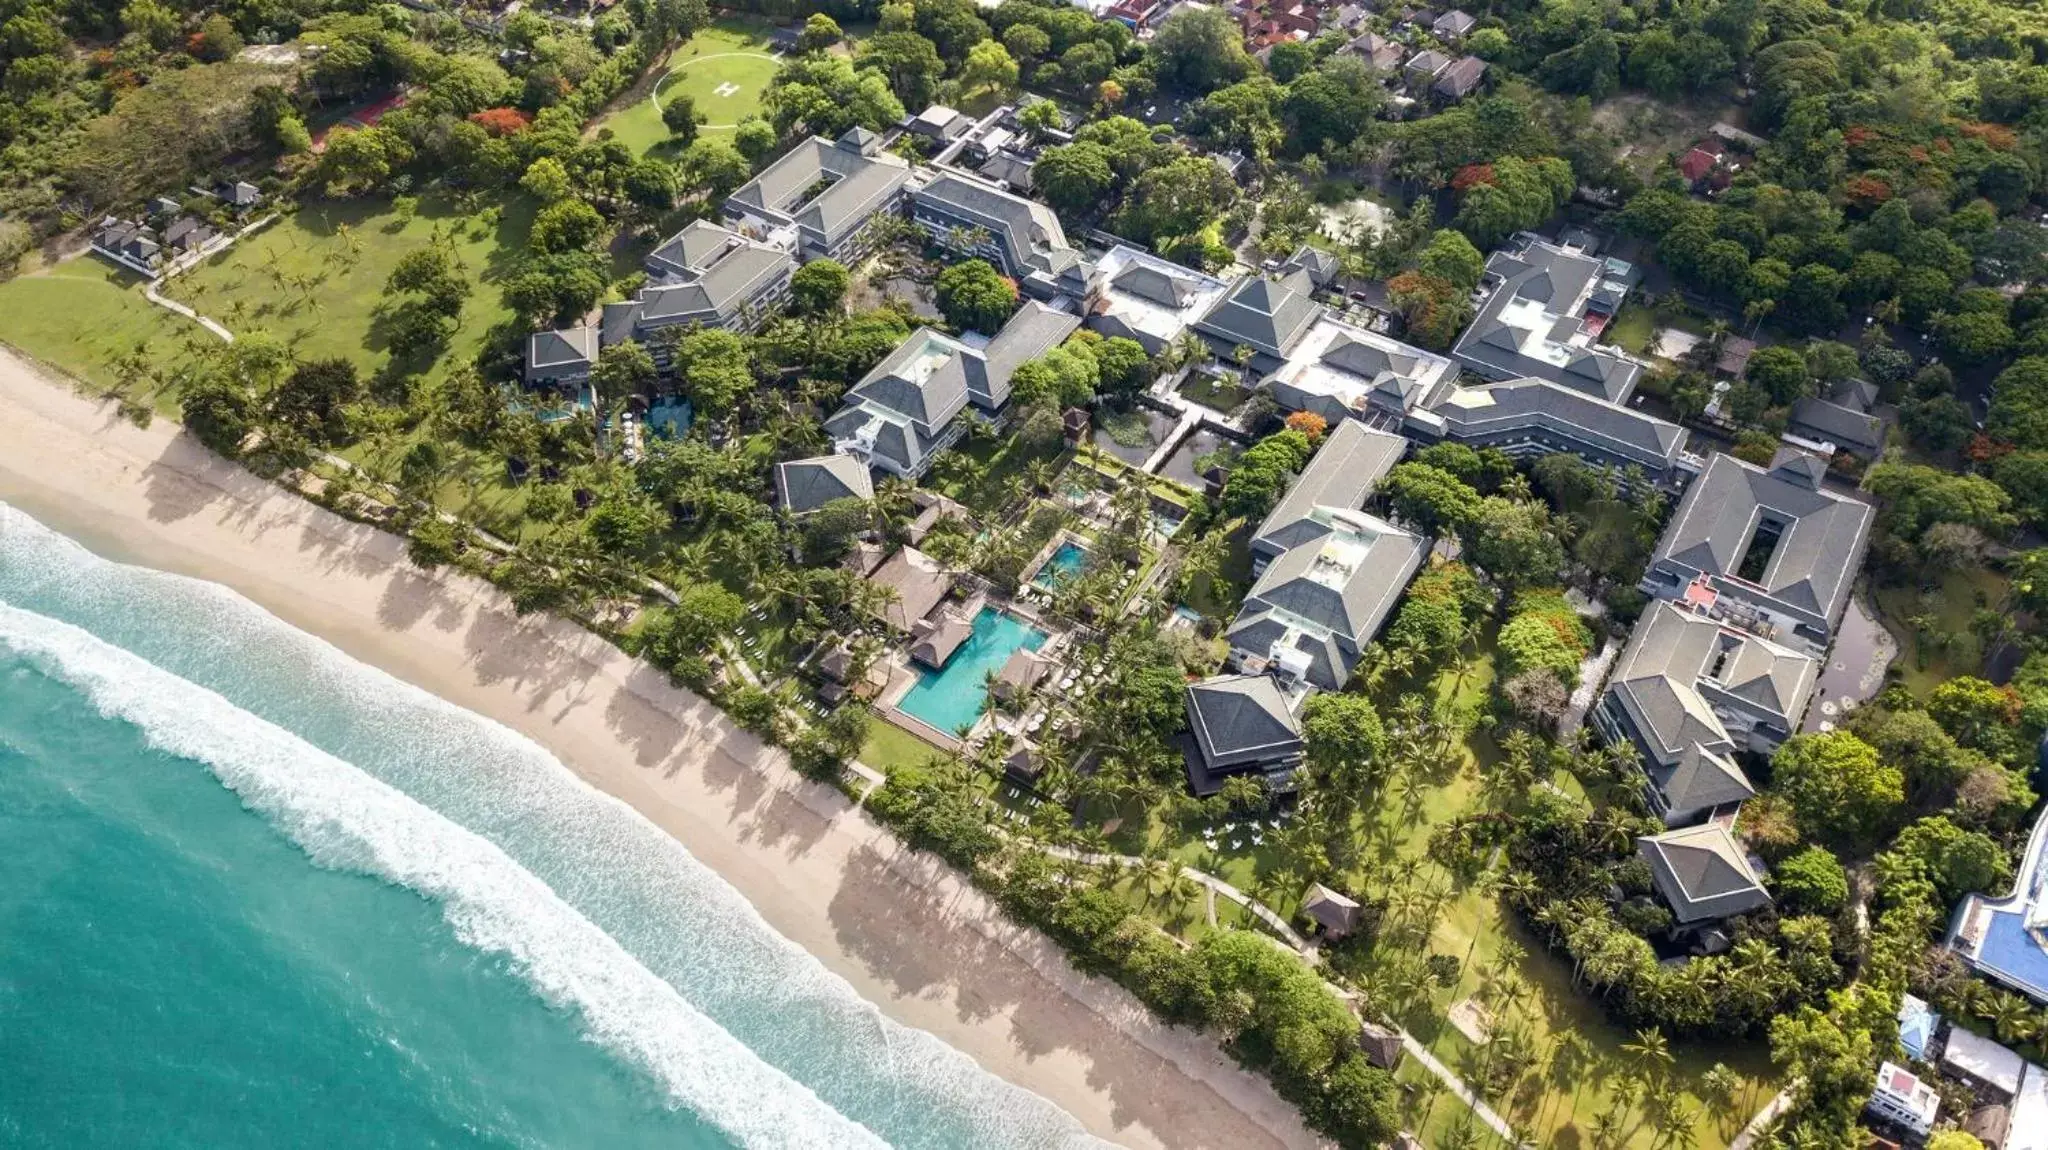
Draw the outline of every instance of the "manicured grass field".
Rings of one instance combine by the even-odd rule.
[[[65,372],[97,390],[113,390],[120,384],[116,363],[142,346],[153,368],[164,368],[177,359],[189,338],[213,339],[198,327],[146,302],[140,277],[121,270],[93,255],[83,255],[0,284],[0,341]]]
[[[878,716],[870,716],[864,745],[859,757],[862,764],[886,773],[900,767],[915,766],[944,753],[931,744]]]
[[[670,134],[661,119],[660,102],[675,92],[691,97],[706,120],[703,131],[731,131],[744,117],[761,111],[762,97],[782,61],[774,58],[762,24],[738,20],[722,20],[701,31],[667,57],[666,72],[652,86],[651,96],[644,84],[636,88],[637,97],[599,123],[640,155],[665,146]]]
[[[410,221],[401,221],[385,200],[312,203],[171,283],[166,292],[236,331],[264,330],[285,342],[301,360],[338,356],[352,360],[367,373],[381,368],[388,357],[378,311],[386,278],[404,255],[434,243],[438,235],[450,237],[473,286],[443,364],[465,362],[479,349],[489,328],[511,317],[502,305],[497,284],[522,256],[534,206],[524,196],[501,203],[495,224],[479,213],[465,213],[444,197],[428,196]]]

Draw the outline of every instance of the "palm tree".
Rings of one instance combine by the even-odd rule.
[[[1633,1039],[1621,1045],[1621,1050],[1631,1058],[1631,1074],[1646,1085],[1662,1081],[1675,1061],[1665,1037],[1655,1027],[1637,1030]]]

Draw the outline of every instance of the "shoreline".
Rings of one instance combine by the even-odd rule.
[[[498,590],[454,570],[425,574],[409,566],[401,538],[339,517],[210,453],[166,420],[139,430],[50,371],[0,348],[0,498],[107,557],[221,583],[352,656],[533,738],[588,783],[633,807],[735,887],[770,924],[894,1019],[933,1034],[993,1073],[1062,1107],[1094,1135],[1135,1147],[1313,1147],[1320,1143],[1266,1081],[1236,1066],[1209,1037],[1163,1025],[1121,987],[1076,971],[1050,939],[1008,921],[988,899],[938,858],[911,851],[837,790],[800,778],[783,758],[708,704],[574,623],[553,617],[516,618]]]

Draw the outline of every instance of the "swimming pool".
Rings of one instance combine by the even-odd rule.
[[[1033,577],[1033,585],[1046,590],[1054,589],[1058,584],[1070,580],[1078,575],[1086,562],[1087,550],[1069,538],[1063,541]]]
[[[957,649],[941,671],[921,670],[917,681],[897,705],[898,709],[944,733],[956,735],[979,716],[985,696],[987,676],[1000,669],[1016,649],[1038,650],[1049,636],[1038,629],[995,608],[984,608],[975,618],[969,638]]]

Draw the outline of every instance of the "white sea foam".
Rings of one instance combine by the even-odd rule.
[[[106,560],[0,502],[0,599],[75,624],[336,757],[496,847],[745,1047],[849,1117],[897,1146],[946,1150],[967,1144],[988,1149],[1099,1146],[1070,1116],[1044,1099],[1008,1083],[933,1036],[890,1020],[814,957],[776,932],[735,889],[628,805],[590,786],[527,737],[360,662],[222,586]]]
[[[250,807],[269,818],[321,865],[355,870],[396,882],[439,902],[458,937],[468,945],[506,956],[550,1003],[576,1010],[593,1037],[644,1067],[681,1103],[750,1147],[882,1146],[883,1141],[765,1063],[485,838],[455,825],[395,789],[221,698],[66,623],[0,603],[0,642],[90,698],[103,715],[133,724],[158,749],[203,763]]]

